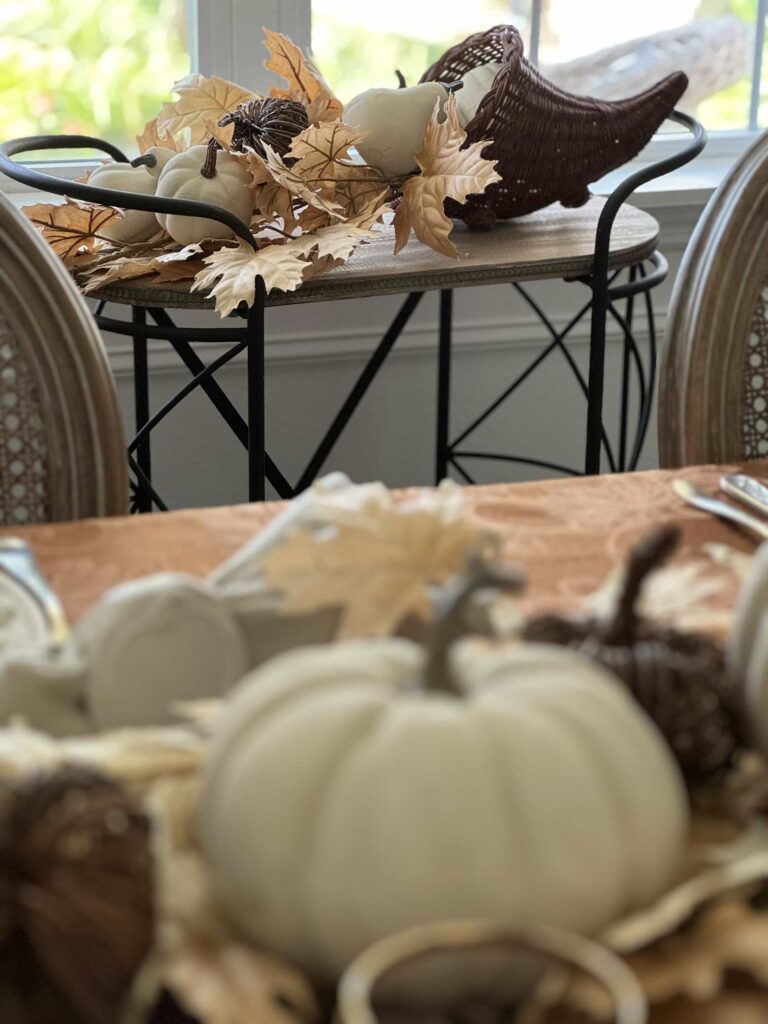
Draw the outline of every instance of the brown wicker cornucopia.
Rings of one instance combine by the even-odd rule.
[[[495,61],[503,65],[467,128],[467,143],[493,139],[482,155],[495,160],[503,181],[490,186],[483,195],[471,196],[463,206],[451,200],[446,201],[446,213],[463,220],[471,227],[491,227],[496,220],[525,215],[557,201],[572,207],[583,205],[589,198],[589,185],[636,156],[672,111],[688,85],[684,72],[671,74],[638,96],[614,102],[572,95],[549,83],[525,58],[522,37],[513,26],[502,25],[471,36],[447,51],[422,77],[422,81],[457,81],[473,68]]]

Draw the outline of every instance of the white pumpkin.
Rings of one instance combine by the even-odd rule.
[[[151,147],[145,155],[155,162],[136,166],[131,163],[114,162],[105,164],[93,171],[88,180],[88,184],[97,187],[154,196],[156,191],[159,177],[166,164],[175,154],[172,150],[162,147]],[[158,232],[158,224],[154,213],[135,210],[124,210],[123,215],[105,226],[101,231],[105,236],[118,242],[131,244],[146,241]],[[119,199],[114,203],[119,206]]]
[[[421,689],[418,681],[434,677],[437,660],[406,639],[349,642],[285,653],[248,676],[232,695],[217,725],[203,778],[198,834],[220,904],[233,924],[251,940],[288,955],[319,979],[333,982],[355,955],[382,937],[430,921],[477,916],[512,927],[539,923],[590,935],[627,911],[656,899],[677,875],[688,826],[687,800],[680,773],[657,729],[610,674],[577,654],[559,648],[529,645],[507,646],[474,658],[466,641],[453,648],[451,690]]]
[[[741,591],[736,607],[733,627],[727,648],[727,662],[730,676],[740,688],[745,721],[749,737],[758,749],[768,756],[768,542],[760,546],[754,556],[749,575]]]
[[[491,88],[496,77],[502,66],[499,62],[490,62],[483,65],[479,65],[466,73],[462,79],[462,88],[456,92],[456,102],[459,121],[462,127],[466,127],[475,115],[480,104]]]
[[[426,128],[438,99],[444,102],[448,94],[444,86],[437,83],[426,83],[402,89],[370,89],[358,95],[344,107],[343,122],[367,132],[367,137],[355,145],[365,162],[379,170],[388,178],[396,178],[417,170],[416,155],[422,148]]]
[[[72,648],[52,645],[8,652],[0,660],[0,724],[6,726],[15,720],[21,720],[29,726],[58,737],[86,734],[93,731],[94,726],[87,709],[85,691],[87,668],[84,661]]]
[[[113,589],[79,621],[74,631],[73,640],[88,662],[87,697],[89,710],[98,729],[109,729],[169,723],[174,721],[173,705],[178,702],[221,697],[245,674],[247,667],[246,646],[235,619],[210,586],[197,579],[178,574],[165,573],[125,583]]]
[[[174,156],[166,165],[160,177],[156,194],[163,197],[204,202],[218,206],[232,213],[248,226],[254,207],[254,190],[246,163],[237,157],[209,146],[198,145]],[[205,238],[221,239],[234,237],[234,232],[227,225],[211,219],[172,214],[157,214],[158,222],[174,240],[183,245],[194,244]]]

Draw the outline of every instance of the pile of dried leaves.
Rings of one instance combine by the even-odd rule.
[[[179,151],[215,138],[221,147],[246,163],[255,189],[255,212],[250,228],[259,249],[255,250],[244,241],[205,240],[182,248],[158,227],[158,236],[138,244],[116,244],[101,232],[121,211],[67,200],[64,204],[36,204],[23,209],[88,293],[112,282],[149,277],[158,282],[193,281],[191,288],[213,296],[222,317],[254,299],[256,276],[262,276],[266,289],[294,290],[309,278],[344,263],[359,245],[380,236],[377,227],[391,210],[390,201],[400,199],[394,219],[396,253],[406,245],[412,230],[423,243],[450,257],[459,255],[449,237],[453,225],[442,209],[446,197],[461,201],[499,180],[494,163],[481,157],[485,141],[464,147],[466,134],[459,125],[453,96],[446,103],[442,122],[436,107],[417,160],[421,172],[393,184],[352,151],[365,134],[341,122],[342,107],[314,64],[286,36],[266,30],[265,43],[270,55],[264,66],[285,78],[287,88],[272,88],[270,95],[303,103],[311,125],[297,136],[284,158],[266,146],[266,159],[251,151],[231,151],[233,124],[221,129],[218,122],[240,104],[256,98],[254,93],[223,79],[192,74],[174,87],[179,99],[163,107],[137,138],[140,154],[157,145]]]

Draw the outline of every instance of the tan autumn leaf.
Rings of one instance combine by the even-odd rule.
[[[87,280],[83,287],[83,292],[88,293],[111,283],[139,278],[154,274],[154,257],[141,257],[133,259],[128,257],[118,257],[109,262],[102,264],[94,271],[87,275]]]
[[[171,991],[182,1009],[204,1024],[243,1024],[248,1021],[257,1021],[261,1024],[314,1024],[319,1018],[319,1009],[310,985],[296,969],[272,955],[233,941],[222,943],[193,943],[188,941],[179,944],[168,953],[161,969],[162,984]]]
[[[265,68],[276,73],[287,82],[287,88],[272,88],[271,95],[290,98],[302,103],[307,107],[309,119],[313,123],[324,121],[333,121],[339,118],[344,107],[333,93],[315,64],[303,54],[299,47],[283,34],[265,28],[264,44],[269,52],[269,57],[264,63]]]
[[[47,204],[43,203],[22,207],[22,212],[38,229],[67,267],[74,266],[77,256],[84,251],[92,252],[99,240],[99,232],[109,223],[121,215],[118,211],[110,207],[79,204],[67,198],[63,204]]]
[[[444,212],[444,201],[449,198],[463,203],[469,195],[483,193],[488,186],[502,179],[495,169],[495,162],[482,157],[481,152],[489,145],[489,141],[480,141],[463,148],[467,134],[459,125],[455,96],[451,94],[444,106],[445,120],[439,121],[440,101],[436,101],[434,112],[426,130],[422,149],[416,157],[422,173],[407,179],[402,190],[402,199],[398,207],[394,222],[396,237],[395,254],[407,244],[411,228],[422,243],[448,256],[457,257],[458,252],[449,237],[453,224]]]
[[[384,198],[390,194],[389,188],[383,191],[380,173],[375,169],[363,164],[350,164],[338,168],[334,194],[335,201],[339,203],[345,215],[351,217],[359,215],[373,201],[380,197],[383,203]]]
[[[329,256],[323,257],[315,257],[307,265],[304,275],[304,282],[306,282],[327,273],[331,270],[343,265],[346,261],[343,259],[337,259]]]
[[[316,253],[319,258],[329,257],[335,260],[346,261],[360,244],[380,237],[379,232],[370,224],[370,217],[363,217],[356,221],[352,220],[323,227],[310,234],[303,235],[301,239],[306,245],[305,254]]]
[[[351,163],[349,149],[365,138],[367,133],[351,127],[338,120],[317,125],[312,125],[295,137],[286,156],[296,159],[297,163],[293,168],[299,171],[305,180],[323,186],[327,185],[331,186],[335,183],[337,166]]]
[[[305,613],[328,607],[342,608],[339,637],[391,634],[409,613],[429,619],[431,610],[429,586],[445,582],[464,566],[467,552],[487,539],[470,518],[449,518],[435,510],[418,506],[398,509],[372,498],[359,511],[336,523],[333,530],[319,538],[306,531],[296,532],[287,542],[267,553],[260,567],[270,588],[283,595],[285,612]]]
[[[256,276],[262,276],[267,293],[275,288],[290,292],[301,284],[306,264],[296,253],[292,243],[270,245],[257,252],[242,240],[237,247],[223,248],[205,258],[206,269],[196,276],[192,291],[205,291],[216,300],[216,309],[223,318],[244,302],[249,306],[254,303]]]
[[[136,136],[136,140],[140,154],[144,154],[152,147],[162,147],[177,152],[181,152],[186,148],[182,139],[177,139],[168,131],[161,132],[158,127],[158,118],[154,118],[146,124],[141,134]]]
[[[215,139],[221,148],[230,153],[235,127],[234,122],[224,126],[220,126],[217,121],[212,118],[206,118],[204,124],[205,140]],[[243,157],[241,153],[233,153],[232,155],[238,157]]]
[[[296,225],[294,209],[295,194],[277,181],[261,156],[252,151],[248,150],[245,155],[254,191],[254,204],[261,218],[269,222],[280,216],[286,230],[291,231]]]
[[[176,135],[186,129],[190,129],[192,145],[206,141],[206,121],[217,121],[238,105],[254,98],[255,94],[249,90],[216,76],[208,78],[198,73],[192,73],[176,84],[173,89],[179,96],[178,101],[166,103],[161,109],[156,119],[159,130]]]
[[[156,261],[153,266],[155,277],[159,282],[171,282],[191,281],[206,267],[202,259],[189,259],[182,262],[160,263]]]
[[[319,187],[306,180],[300,169],[288,166],[283,159],[268,145],[264,143],[265,157],[265,164],[275,181],[285,188],[292,194],[307,204],[322,210],[336,217],[342,216],[339,204],[321,194]]]

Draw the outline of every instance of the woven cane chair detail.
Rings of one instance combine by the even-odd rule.
[[[56,255],[8,199],[0,196],[0,526],[126,513],[127,509],[127,474],[124,441],[116,395],[103,344],[83,299]]]
[[[659,399],[659,452],[662,466],[768,458],[768,133],[762,134],[740,159],[710,200],[689,243],[676,280],[668,314],[662,358]]]

